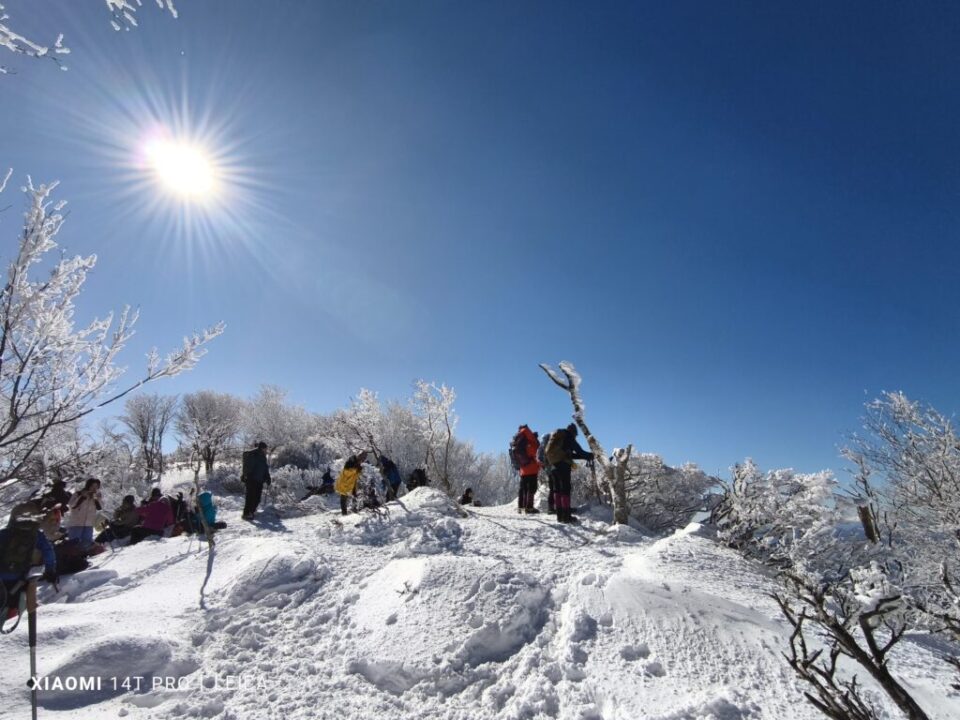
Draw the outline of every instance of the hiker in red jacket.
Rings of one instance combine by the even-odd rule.
[[[150,536],[163,536],[166,529],[174,524],[174,516],[168,500],[163,497],[159,488],[154,488],[151,493],[150,499],[143,505],[136,510],[142,524],[132,529],[130,537],[130,545],[134,544]]]
[[[520,509],[527,514],[535,514],[539,512],[534,506],[534,500],[538,485],[538,476],[541,466],[537,458],[539,443],[538,433],[534,432],[526,425],[521,425],[513,443],[516,463],[519,467],[520,483]]]

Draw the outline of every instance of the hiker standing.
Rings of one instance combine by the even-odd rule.
[[[93,529],[99,512],[102,508],[102,501],[100,493],[100,480],[96,478],[89,478],[86,482],[83,490],[74,494],[68,502],[69,511],[66,517],[65,525],[69,539],[79,541],[80,546],[85,549],[91,546],[93,542]]]
[[[567,523],[578,522],[572,514],[570,503],[571,487],[571,472],[574,461],[578,459],[593,460],[593,454],[584,450],[578,443],[576,439],[578,432],[577,426],[573,422],[566,427],[556,430],[551,436],[544,453],[547,461],[552,467],[551,473],[555,490],[555,503],[558,521]]]
[[[380,456],[380,468],[383,479],[383,485],[386,495],[386,500],[389,502],[397,499],[399,489],[401,482],[401,478],[399,470],[396,464],[389,458],[385,456]]]
[[[321,495],[333,493],[335,481],[331,473],[330,467],[327,466],[321,479],[321,483],[319,491]]]
[[[342,515],[348,515],[348,496],[356,497],[360,477],[362,470],[362,465],[366,458],[366,452],[362,452],[357,455],[349,457],[335,484],[334,490],[340,495],[340,502]]]
[[[246,487],[246,497],[242,518],[251,521],[261,500],[264,485],[270,485],[271,481],[266,454],[267,444],[261,441],[257,443],[254,449],[244,451],[242,458],[242,474],[241,479]]]
[[[529,514],[535,514],[539,512],[534,506],[538,475],[541,467],[537,459],[537,453],[539,446],[538,434],[524,424],[519,427],[518,431],[511,442],[511,458],[519,473],[520,479],[520,488],[518,498],[518,507],[520,511]]]

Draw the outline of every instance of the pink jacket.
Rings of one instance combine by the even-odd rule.
[[[174,524],[174,519],[172,511],[169,504],[166,499],[161,498],[138,508],[137,512],[141,519],[141,525],[147,529],[157,531],[162,531],[167,527]]]

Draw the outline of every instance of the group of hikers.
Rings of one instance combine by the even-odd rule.
[[[575,423],[546,434],[541,442],[539,434],[523,423],[510,443],[509,455],[512,465],[519,475],[518,512],[532,514],[540,512],[534,507],[541,471],[546,471],[548,488],[547,501],[549,513],[555,513],[559,522],[568,523],[578,522],[571,509],[571,476],[576,460],[593,461],[594,455],[581,447],[577,441],[578,429]],[[362,451],[348,458],[335,480],[328,465],[318,486],[308,486],[304,500],[314,495],[339,494],[342,515],[362,509],[378,509],[382,502],[374,484],[368,483],[358,502],[363,466],[372,452]],[[261,500],[264,486],[271,483],[267,459],[267,444],[260,441],[253,449],[244,452],[241,478],[246,488],[246,499],[243,515],[244,520],[252,520]],[[400,471],[395,462],[382,453],[373,451],[374,463],[379,470],[385,503],[396,500],[402,483]],[[406,481],[408,491],[430,484],[424,468],[415,468]],[[466,488],[459,502],[465,505],[478,505],[471,488]]]
[[[225,524],[217,521],[211,492],[203,492],[187,501],[180,492],[175,496],[164,496],[160,488],[153,488],[149,496],[138,503],[134,495],[126,495],[108,518],[103,511],[100,479],[88,477],[80,490],[68,491],[63,480],[57,478],[40,497],[15,506],[8,527],[0,530],[0,576],[3,606],[12,607],[15,586],[23,581],[23,573],[40,556],[48,580],[87,567],[86,557],[104,551],[104,544],[135,544],[149,537],[161,537],[222,528]],[[595,456],[578,445],[575,423],[541,437],[526,424],[519,427],[510,444],[509,457],[519,476],[518,513],[538,513],[535,503],[541,470],[546,472],[548,484],[547,505],[561,523],[577,522],[571,510],[571,475],[577,459],[591,462]],[[383,501],[371,482],[358,500],[363,467],[371,453],[363,451],[349,457],[335,480],[328,465],[319,487],[308,488],[308,494],[339,494],[341,514],[379,506],[397,499],[402,482],[400,470],[393,459],[374,451],[374,462],[380,474]],[[260,442],[244,453],[241,478],[246,489],[243,519],[252,520],[262,498],[264,486],[271,485],[266,443]],[[424,468],[415,468],[405,481],[408,490],[430,485]],[[460,498],[462,505],[480,505],[468,487]]]
[[[46,578],[54,582],[61,575],[75,573],[88,567],[87,558],[103,552],[106,545],[136,544],[149,537],[161,537],[202,531],[226,526],[216,521],[216,512],[211,493],[202,492],[188,502],[181,493],[167,497],[156,487],[138,503],[134,495],[126,495],[110,516],[104,512],[100,479],[87,478],[80,489],[70,492],[61,478],[53,480],[51,486],[39,496],[18,504],[12,509],[8,526],[0,531],[0,579],[3,585],[0,599],[8,610],[18,594],[13,591],[38,555],[42,560]]]
[[[308,486],[303,501],[314,495],[339,494],[342,515],[362,509],[377,509],[385,502],[396,500],[402,483],[401,472],[395,462],[385,455],[374,453],[381,476],[381,484],[384,500],[379,496],[374,485],[368,484],[362,496],[358,498],[361,485],[362,468],[371,453],[364,450],[348,458],[338,476],[335,480],[328,465],[318,486]],[[258,442],[254,448],[243,453],[242,462],[241,480],[245,486],[245,504],[242,517],[246,520],[252,520],[262,498],[263,488],[271,484],[266,454],[268,447],[265,442]],[[408,477],[406,484],[408,490],[429,485],[429,479],[424,468],[415,468]]]

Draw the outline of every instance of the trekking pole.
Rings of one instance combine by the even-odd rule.
[[[34,680],[37,676],[36,661],[37,628],[36,621],[37,597],[37,582],[34,577],[28,581],[26,592],[28,619],[28,630],[30,654],[31,702],[32,720],[37,720],[38,697],[37,684]]]

